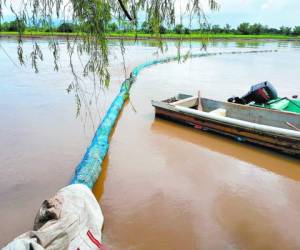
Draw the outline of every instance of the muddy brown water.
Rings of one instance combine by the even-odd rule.
[[[251,84],[265,80],[273,82],[282,96],[289,96],[300,93],[298,66],[300,62],[300,45],[294,42],[250,43],[220,42],[210,45],[209,51],[224,51],[274,48],[279,49],[278,53],[242,55],[227,55],[188,60],[184,63],[173,62],[148,68],[141,73],[131,91],[131,95],[114,130],[108,155],[105,160],[103,173],[93,190],[103,210],[105,219],[103,241],[111,249],[300,249],[300,241],[298,234],[300,227],[300,161],[296,159],[263,148],[237,142],[230,139],[154,118],[154,111],[150,103],[151,99],[159,100],[180,93],[194,94],[199,88],[205,96],[222,100],[234,94],[240,95],[247,91]],[[4,245],[17,235],[31,228],[34,216],[41,202],[67,184],[91,139],[95,129],[117,91],[124,74],[118,47],[112,42],[111,68],[112,78],[110,89],[99,91],[99,101],[91,106],[91,117],[81,116],[77,119],[74,96],[64,91],[72,78],[67,68],[67,58],[62,56],[60,73],[53,73],[50,60],[43,61],[39,74],[33,74],[29,67],[21,68],[14,66],[0,51],[0,150],[0,219],[0,246]],[[155,57],[155,47],[145,42],[137,44],[127,43],[127,74],[133,66]],[[0,40],[1,44],[13,57],[16,45],[13,40]],[[85,93],[91,93],[92,84],[85,79]],[[168,54],[176,53],[175,44],[170,42]],[[31,41],[27,41],[24,46],[31,46]],[[62,41],[62,54],[65,45]]]

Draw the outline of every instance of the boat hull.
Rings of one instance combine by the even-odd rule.
[[[156,117],[162,118],[193,127],[202,130],[206,130],[214,132],[220,134],[232,137],[239,141],[244,142],[248,142],[256,144],[273,149],[274,150],[289,154],[299,158],[300,156],[300,131],[298,136],[291,135],[291,136],[284,135],[280,133],[265,131],[260,130],[238,124],[234,124],[233,122],[221,121],[212,117],[205,117],[201,116],[201,112],[193,114],[188,113],[183,110],[179,110],[175,107],[169,104],[162,102],[151,102],[155,108],[155,113]]]

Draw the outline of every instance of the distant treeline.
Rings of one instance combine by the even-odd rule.
[[[242,23],[236,28],[232,28],[228,23],[223,27],[219,25],[204,25],[199,29],[190,29],[186,27],[181,24],[177,24],[174,28],[168,28],[164,26],[160,26],[155,28],[151,27],[151,24],[146,21],[139,26],[137,31],[142,33],[149,34],[154,33],[158,31],[161,34],[173,33],[178,34],[194,34],[198,33],[221,34],[253,35],[268,34],[280,35],[295,36],[300,36],[300,26],[290,27],[283,26],[278,29],[269,27],[265,25],[258,23],[253,24],[247,23]],[[15,31],[32,31],[51,32],[55,32],[72,33],[84,29],[75,24],[64,22],[66,23],[62,23],[56,27],[42,27],[36,28],[27,27],[22,21],[15,20],[15,21],[0,23],[0,31],[4,32]],[[118,33],[129,32],[133,32],[137,30],[134,26],[127,23],[120,25],[116,23],[110,23],[107,28],[107,32],[114,32]]]
[[[63,23],[56,27],[45,27],[41,26],[37,28],[38,27],[30,27],[26,26],[23,22],[19,20],[15,20],[15,21],[0,23],[0,31],[5,32],[20,32],[18,31],[24,32],[25,30],[28,31],[32,31],[51,32],[57,32],[72,33],[77,31],[79,27],[77,25],[70,23]]]
[[[247,23],[242,23],[236,28],[232,28],[228,23],[223,27],[219,25],[204,25],[199,29],[190,29],[180,24],[176,25],[173,29],[169,29],[163,26],[158,27],[161,34],[170,33],[182,34],[199,33],[205,33],[218,34],[222,33],[227,34],[250,35],[270,34],[274,34],[292,36],[290,35],[299,36],[300,34],[300,26],[296,26],[292,28],[290,27],[283,26],[278,29],[269,27],[265,25],[258,23],[253,24]],[[150,24],[146,22],[143,22],[139,31],[146,33],[153,33],[153,29],[152,29]],[[115,24],[111,24],[111,29],[113,28],[115,32],[118,30],[118,26]]]

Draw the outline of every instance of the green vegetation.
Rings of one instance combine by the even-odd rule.
[[[207,34],[190,32],[190,34],[162,33],[161,36],[162,39],[175,39],[191,40],[214,39],[229,39],[227,40],[234,39],[261,39],[296,40],[300,39],[300,36],[295,36],[281,35],[271,34],[249,35],[245,35],[230,33]],[[113,38],[134,39],[156,39],[156,37],[152,34],[141,32],[109,32],[106,34],[107,38]],[[67,32],[59,32],[55,31],[49,32],[43,31],[25,30],[22,37],[45,37],[50,36],[65,37],[70,36],[68,37],[77,36],[81,33]],[[17,36],[19,32],[5,31],[0,31],[0,36]]]
[[[76,28],[76,26],[74,24],[70,23],[62,23],[62,24],[58,26],[57,31],[58,32],[67,33],[71,33],[75,32]]]
[[[168,0],[119,0],[115,1],[105,0],[78,0],[70,1],[58,0],[26,0],[22,5],[14,4],[18,1],[0,0],[0,35],[16,35],[18,44],[16,50],[20,65],[32,65],[34,71],[38,73],[38,65],[43,59],[43,51],[39,40],[33,41],[33,46],[25,47],[22,41],[24,36],[32,37],[51,36],[48,40],[48,48],[53,56],[54,70],[59,70],[60,51],[59,37],[80,36],[80,39],[67,39],[67,52],[69,59],[69,67],[74,77],[67,89],[69,93],[74,90],[78,111],[82,105],[88,105],[93,100],[87,100],[83,97],[85,93],[81,83],[83,77],[91,76],[94,81],[95,85],[108,86],[110,81],[108,50],[108,38],[120,38],[120,45],[124,66],[125,62],[123,38],[128,39],[140,38],[145,39],[153,39],[157,41],[156,46],[164,52],[163,39],[196,39],[201,40],[204,49],[207,38],[226,39],[250,39],[254,38],[265,39],[297,39],[300,34],[300,27],[291,28],[285,27],[274,29],[258,24],[244,24],[233,30],[228,24],[223,27],[216,25],[208,25],[204,7],[208,3],[209,10],[217,11],[221,8],[217,0],[192,0],[184,1],[181,6],[184,14],[175,17],[176,1]],[[175,19],[182,20],[183,15],[194,20],[197,26],[192,29],[181,24],[177,24]],[[81,72],[74,70],[73,60],[84,56],[85,60]],[[9,11],[16,17],[14,22],[2,22],[5,18],[4,14]],[[180,46],[178,46],[178,56],[180,57]]]
[[[164,50],[162,39],[194,39],[201,40],[204,48],[207,38],[226,39],[286,39],[297,38],[300,34],[300,27],[291,28],[285,27],[274,29],[258,24],[242,24],[234,30],[228,24],[223,27],[208,24],[203,7],[204,3],[208,3],[210,11],[218,11],[220,7],[217,0],[188,0],[181,6],[185,11],[185,17],[193,17],[197,26],[192,28],[176,23],[175,12],[175,1],[169,0],[134,0],[130,1],[120,0],[115,1],[103,0],[99,1],[87,0],[68,1],[66,6],[64,0],[46,0],[42,1],[32,0],[26,0],[26,3],[14,9],[14,4],[10,5],[7,0],[0,0],[0,20],[4,20],[4,10],[10,9],[16,20],[12,22],[0,22],[0,35],[17,35],[18,44],[16,51],[20,64],[30,64],[37,73],[39,64],[43,59],[43,52],[39,44],[39,40],[35,40],[32,47],[24,47],[22,40],[24,36],[35,37],[50,36],[54,39],[48,39],[49,49],[53,55],[54,69],[58,71],[60,54],[58,37],[80,36],[81,39],[67,39],[67,51],[69,58],[69,65],[74,77],[67,89],[76,93],[76,100],[80,110],[82,96],[81,76],[92,76],[95,82],[108,87],[110,80],[108,53],[108,38],[121,38],[120,45],[122,54],[126,53],[122,38],[131,39],[137,38],[146,39],[155,39],[159,49]],[[73,58],[83,56],[87,57],[82,72],[75,72],[73,65]],[[144,13],[142,16],[143,24],[139,18],[140,13]],[[180,57],[180,45],[177,53]]]
[[[165,39],[208,39],[206,38],[215,39],[300,39],[300,25],[293,28],[283,26],[279,29],[269,28],[260,24],[241,23],[236,29],[232,29],[228,24],[222,28],[218,25],[212,25],[214,26],[207,25],[201,29],[191,30],[181,24],[177,24],[173,29],[168,29],[162,25],[160,25],[159,30],[160,38]],[[45,28],[40,27],[36,28],[26,27],[24,23],[16,20],[12,22],[0,24],[0,35],[18,35],[18,30],[21,26],[23,36],[73,36],[84,35],[80,33],[81,28],[77,25],[70,23],[62,23],[55,28],[43,27]],[[153,28],[147,21],[144,21],[136,32],[132,26],[128,25],[121,28],[115,22],[109,23],[107,30],[105,33],[108,38],[122,38],[133,39],[137,38],[144,39],[153,39],[157,38]],[[86,27],[84,32],[88,32],[87,27]]]
[[[166,39],[199,39],[255,39],[282,39],[280,40],[289,39],[300,39],[300,36],[295,36],[281,35],[271,34],[249,35],[245,35],[230,33],[225,34],[225,33],[212,34],[208,34],[198,33],[191,32],[190,34],[186,34],[166,33],[161,35],[161,38]],[[112,32],[108,33],[109,38],[110,37],[115,38],[121,37],[119,38],[133,38],[131,39],[138,38],[145,39],[147,38],[152,39],[150,38],[155,38],[153,35],[145,33],[139,32],[138,33],[132,32]]]
[[[8,22],[4,22],[2,25],[0,22],[0,31],[5,31],[18,32],[20,29],[23,33],[26,28],[26,26],[24,22],[18,19],[14,20],[16,21]]]
[[[68,52],[71,58],[76,50],[81,54],[86,53],[91,57],[84,69],[83,75],[95,74],[106,83],[109,81],[109,74],[107,70],[108,64],[108,58],[107,35],[110,32],[139,30],[139,14],[144,12],[143,17],[149,25],[145,26],[145,31],[156,35],[156,39],[160,40],[160,34],[167,33],[167,29],[163,26],[175,27],[175,1],[169,0],[134,0],[130,1],[120,0],[115,1],[103,0],[99,1],[91,0],[79,0],[73,1],[55,0],[45,0],[41,1],[33,0],[26,0],[19,5],[14,1],[0,0],[0,27],[0,32],[18,32],[18,45],[17,52],[20,63],[24,64],[26,59],[23,52],[22,36],[25,34],[38,32],[55,33],[79,33],[82,39],[72,41],[72,46],[68,44]],[[192,18],[197,19],[199,24],[206,21],[205,15],[203,7],[205,1],[208,5],[210,10],[215,11],[220,7],[216,0],[189,0],[182,6]],[[56,62],[59,56],[57,41],[51,40],[49,46]],[[14,15],[16,21],[8,23],[2,23],[1,21],[5,19],[4,13],[10,11],[10,15]],[[36,55],[41,53],[37,41],[31,54]],[[39,61],[39,56],[32,56],[31,60]],[[32,65],[36,66],[37,62],[32,62]],[[161,49],[163,44],[158,43]],[[57,27],[59,21],[63,22]]]
[[[74,91],[75,95],[78,112],[82,105],[88,106],[96,99],[97,93],[91,94],[91,98],[88,100],[84,97],[85,93],[83,84],[83,77],[90,77],[94,82],[96,92],[96,86],[109,86],[110,79],[109,64],[109,55],[108,40],[111,32],[124,32],[139,31],[141,18],[149,23],[150,31],[153,39],[157,40],[156,47],[163,51],[164,49],[160,34],[168,32],[164,26],[171,27],[175,27],[176,20],[175,15],[176,1],[170,0],[118,0],[114,1],[106,0],[74,0],[70,1],[60,0],[45,0],[41,1],[35,0],[16,1],[10,0],[0,0],[0,23],[2,34],[16,34],[6,32],[17,32],[17,46],[16,51],[19,63],[22,65],[32,65],[35,72],[38,72],[38,67],[40,63],[44,58],[43,53],[44,46],[40,46],[40,40],[33,41],[33,46],[24,46],[23,39],[24,35],[31,36],[38,36],[51,35],[64,36],[69,35],[76,36],[80,36],[80,39],[66,39],[67,46],[66,46],[69,64],[69,68],[74,77],[70,80],[70,84],[67,88],[68,92]],[[220,6],[215,0],[188,0],[180,6],[186,11],[187,15],[197,21],[198,27],[202,23],[206,22],[205,10],[218,11]],[[59,70],[60,50],[60,45],[59,38],[52,36],[51,39],[47,39],[50,52],[53,57],[54,70]],[[5,19],[7,15],[13,15],[17,23],[16,28],[10,23],[2,23]],[[73,61],[84,57],[81,71],[75,70]],[[125,48],[122,38],[119,43],[125,70]],[[208,4],[209,8],[203,9],[204,4]],[[177,53],[180,57],[180,46]],[[61,25],[58,27],[57,23],[61,21]],[[24,30],[23,24],[27,26]],[[1,48],[5,51],[5,46]]]
[[[246,34],[248,38],[258,38],[262,36],[268,38],[281,38],[296,37],[300,35],[300,25],[293,28],[283,26],[278,29],[269,27],[258,23],[253,24],[247,23],[241,23],[236,29],[232,28],[228,23],[223,28],[219,25],[214,25],[204,24],[198,29],[190,29],[181,24],[177,24],[172,28],[168,28],[162,25],[159,26],[159,33],[162,35],[167,34],[168,37],[179,37],[176,35],[187,35],[191,34],[191,37],[201,37],[203,36],[198,34],[205,34],[209,36],[218,38],[239,37],[243,38]],[[155,34],[154,29],[150,22],[144,21],[138,29],[138,35],[147,34]],[[124,28],[120,27],[115,23],[113,23],[114,30],[110,29],[109,31],[113,32],[126,33],[131,33],[135,30],[129,27]],[[126,34],[125,36],[131,36]]]
[[[78,34],[78,33],[56,32],[58,31],[42,31],[28,30],[26,29],[22,34],[23,37],[35,37],[42,36],[40,37],[61,36],[61,37],[68,36],[77,36]],[[15,31],[0,31],[0,36],[15,36],[19,35],[19,33]]]

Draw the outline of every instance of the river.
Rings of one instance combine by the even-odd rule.
[[[255,83],[268,80],[274,84],[281,96],[300,94],[299,72],[300,56],[300,42],[222,42],[210,43],[207,51],[241,51],[267,49],[278,49],[273,53],[222,55],[187,60],[183,63],[173,62],[151,67],[141,73],[131,90],[130,101],[125,106],[112,137],[109,152],[104,164],[104,172],[93,190],[103,210],[105,219],[103,241],[111,249],[294,249],[300,248],[298,233],[300,229],[300,160],[262,148],[237,142],[223,137],[154,118],[154,111],[151,105],[151,99],[158,100],[180,93],[195,94],[200,88],[203,96],[223,100],[233,95],[242,95]],[[32,227],[34,216],[42,201],[67,184],[91,139],[98,123],[116,94],[124,77],[134,66],[156,57],[156,48],[149,42],[126,42],[126,73],[122,63],[119,46],[114,42],[110,43],[110,69],[112,77],[109,89],[99,88],[95,96],[92,79],[85,79],[83,85],[87,106],[83,105],[80,116],[76,118],[76,107],[74,92],[67,94],[66,89],[73,78],[68,66],[65,42],[61,41],[60,71],[55,73],[46,41],[39,41],[44,52],[44,61],[40,63],[40,73],[35,75],[29,64],[24,67],[16,66],[16,44],[14,40],[2,39],[0,51],[0,188],[0,246]],[[199,52],[200,45],[194,42],[181,44],[183,51],[191,50]],[[167,54],[176,54],[176,42],[169,42]],[[33,40],[25,40],[24,47],[31,48]],[[75,65],[79,73],[81,63],[76,58]]]

